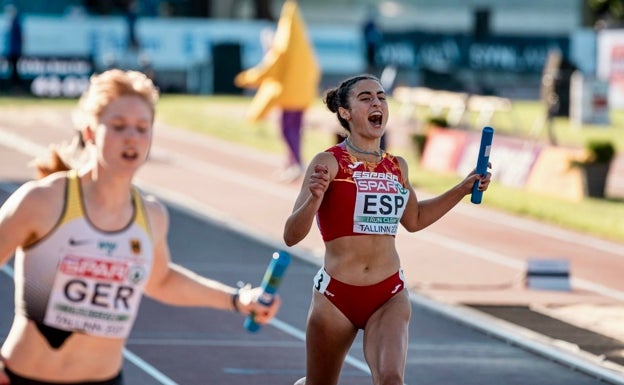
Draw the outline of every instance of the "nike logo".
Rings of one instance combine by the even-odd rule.
[[[91,242],[91,240],[87,239],[81,239],[77,240],[73,238],[70,238],[69,241],[69,245],[72,246],[77,246],[84,245]]]
[[[350,169],[354,169],[358,167],[360,165],[364,163],[360,161],[356,161],[358,162],[354,162],[353,164],[349,164],[348,166]]]
[[[399,285],[396,285],[394,289],[391,292],[391,294],[396,294],[403,285],[401,284],[397,284]]]

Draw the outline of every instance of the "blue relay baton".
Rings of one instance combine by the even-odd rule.
[[[277,290],[281,282],[283,276],[290,262],[291,258],[289,254],[283,251],[279,251],[274,253],[265,273],[261,285],[262,292],[258,299],[258,302],[268,306],[273,302]],[[244,320],[244,327],[250,332],[255,332],[260,329],[260,325],[254,321],[254,314],[252,313]]]
[[[487,173],[488,166],[490,154],[494,131],[493,127],[485,126],[482,131],[481,139],[478,157],[476,169],[476,173],[482,175],[486,175]],[[471,202],[475,204],[480,204],[482,200],[483,192],[479,190],[479,181],[475,181],[472,190],[471,198]]]

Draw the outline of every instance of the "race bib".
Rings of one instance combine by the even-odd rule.
[[[69,255],[63,258],[57,270],[54,283],[49,300],[44,321],[46,325],[65,330],[81,331],[93,335],[115,338],[126,338],[129,334],[138,310],[142,291],[141,287],[147,275],[145,267],[131,260]]]
[[[409,190],[403,187],[395,174],[387,173],[365,172],[354,172],[353,177],[356,187],[356,197],[354,214],[353,229],[353,233],[388,235],[396,235],[398,226],[409,197]]]

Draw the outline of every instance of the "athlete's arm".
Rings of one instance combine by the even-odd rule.
[[[408,174],[408,167],[406,162],[402,157],[397,157],[403,174],[405,176],[406,186],[410,192],[410,196],[405,210],[401,219],[401,223],[407,231],[412,232],[421,230],[431,225],[441,218],[460,202],[464,197],[472,192],[472,186],[476,180],[480,180],[483,191],[489,186],[490,174],[485,177],[472,172],[463,180],[458,184],[437,197],[421,201],[417,200],[415,192],[409,181]]]
[[[154,199],[146,198],[145,203],[146,209],[150,223],[154,245],[154,259],[151,273],[146,288],[146,294],[164,303],[186,306],[205,306],[223,309],[231,309],[231,295],[235,293],[234,288],[204,278],[172,262],[167,239],[167,235],[169,227],[169,218],[167,210],[161,203]]]
[[[0,266],[8,261],[19,246],[27,246],[47,234],[54,226],[62,212],[65,174],[60,172],[59,175],[53,175],[42,180],[28,182],[19,187],[0,208]]]
[[[306,237],[310,230],[316,214],[322,202],[325,192],[329,186],[330,181],[334,178],[337,172],[338,165],[332,154],[323,152],[316,155],[310,163],[304,177],[300,192],[295,202],[293,210],[285,223],[283,236],[285,243],[289,246],[295,245]]]
[[[172,262],[167,239],[169,224],[169,218],[166,208],[159,202],[152,198],[146,198],[145,203],[151,227],[154,246],[154,259],[151,274],[145,289],[146,294],[155,299],[168,304],[182,306],[194,306],[209,307],[224,310],[237,310],[244,314],[255,312],[257,323],[265,323],[276,314],[281,302],[278,295],[269,308],[260,304],[256,300],[260,292],[260,288],[241,290],[240,296],[234,298],[237,302],[234,307],[233,297],[237,289],[212,279],[201,276],[179,265]]]

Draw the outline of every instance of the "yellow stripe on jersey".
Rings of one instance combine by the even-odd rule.
[[[84,216],[81,196],[80,183],[76,170],[69,170],[68,172],[65,201],[65,209],[62,217],[59,223],[59,225],[80,217]]]
[[[85,217],[85,214],[82,201],[80,182],[76,170],[69,170],[68,172],[64,212],[58,225],[65,223],[77,218]],[[141,195],[137,189],[133,187],[132,192],[133,204],[135,212],[134,222],[142,229],[151,236],[151,233],[146,213]]]
[[[132,190],[134,205],[136,212],[135,218],[134,222],[141,228],[151,237],[151,233],[149,225],[147,220],[147,216],[145,210],[143,200],[139,192],[135,187]]]

